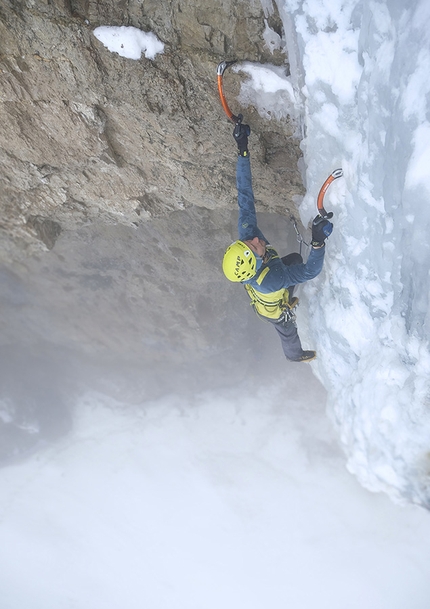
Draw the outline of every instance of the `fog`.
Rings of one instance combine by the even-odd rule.
[[[193,244],[171,229],[171,219],[156,221],[136,230],[117,227],[88,228],[60,238],[54,250],[2,277],[5,332],[18,339],[3,352],[3,442],[0,512],[0,586],[4,607],[14,609],[30,605],[36,609],[140,607],[144,604],[161,608],[235,607],[244,602],[252,609],[268,603],[273,607],[347,607],[377,606],[383,609],[426,609],[430,595],[429,518],[420,508],[395,506],[387,497],[366,492],[346,470],[345,458],[326,410],[326,393],[308,365],[287,363],[272,327],[255,318],[244,293],[226,286],[219,269],[221,244],[236,225],[236,214],[204,213],[204,219],[194,211],[182,214],[190,234],[199,226],[204,244],[194,237]],[[164,285],[176,304],[185,302],[188,282],[196,281],[195,248],[200,249],[212,281],[209,293],[229,294],[223,315],[200,311],[198,331],[184,308],[176,315],[170,299],[162,299],[152,316],[143,299],[128,296],[129,282],[145,282],[151,265],[154,293]],[[289,218],[262,214],[259,223],[283,254],[300,248]],[[209,297],[202,291],[192,311],[192,317]],[[299,323],[304,330],[307,317],[299,309]]]
[[[220,270],[220,261],[225,242],[233,238],[236,225],[236,212],[210,212],[206,210],[190,210],[144,224],[135,229],[118,226],[96,226],[62,234],[54,249],[1,272],[2,328],[3,341],[1,374],[2,382],[2,460],[6,462],[70,431],[75,400],[87,390],[102,390],[113,397],[133,401],[157,397],[167,392],[187,394],[241,381],[261,367],[263,375],[285,369],[282,351],[272,328],[255,318],[244,291],[226,284]],[[261,214],[261,223],[285,252],[299,250],[295,232],[288,216],[280,219],[273,215]]]

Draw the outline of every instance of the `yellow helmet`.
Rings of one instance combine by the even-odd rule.
[[[254,254],[250,248],[243,242],[239,240],[231,244],[227,249],[224,255],[222,267],[225,275],[230,281],[239,282],[252,278],[256,273],[257,262]]]

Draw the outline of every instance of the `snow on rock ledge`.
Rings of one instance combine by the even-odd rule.
[[[111,26],[100,26],[94,30],[93,35],[105,46],[112,52],[116,52],[123,57],[135,60],[139,60],[143,51],[146,58],[150,59],[154,59],[156,55],[164,52],[164,45],[153,32],[145,32],[135,27],[129,27],[123,26],[119,27]]]

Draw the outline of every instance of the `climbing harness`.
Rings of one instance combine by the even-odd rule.
[[[291,321],[295,322],[295,310],[298,304],[298,298],[293,298],[291,304],[289,292],[287,288],[283,288],[275,292],[266,294],[259,291],[249,284],[244,284],[245,289],[251,300],[251,305],[258,316],[266,321],[271,321],[277,323],[286,323]]]
[[[264,293],[258,290],[254,285],[244,284],[244,287],[251,300],[251,306],[260,318],[277,323],[282,323],[295,320],[295,315],[294,310],[298,303],[298,298],[290,298],[290,291],[286,288],[282,288],[276,291],[268,293]],[[270,261],[279,257],[275,249],[268,244],[266,252],[268,257],[264,264],[270,263]],[[259,275],[256,281],[257,286],[261,285],[270,268],[266,266]]]

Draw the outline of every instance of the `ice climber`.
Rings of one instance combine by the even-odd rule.
[[[226,250],[223,261],[223,272],[230,281],[242,283],[251,299],[251,304],[258,315],[273,324],[281,340],[283,350],[287,360],[294,362],[309,362],[317,356],[314,350],[303,350],[296,326],[294,309],[298,302],[293,296],[295,285],[315,278],[322,269],[325,251],[325,239],[331,234],[333,227],[332,223],[318,215],[313,222],[311,249],[307,262],[303,264],[303,259],[299,253],[292,253],[281,259],[257,226],[248,145],[249,125],[236,124],[233,134],[238,147],[237,170],[236,176],[239,212],[238,227],[239,239],[230,245]]]

